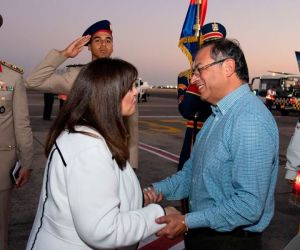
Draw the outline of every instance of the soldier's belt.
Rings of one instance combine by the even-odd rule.
[[[194,128],[194,121],[190,120],[192,121],[187,121],[186,123],[186,127],[193,128]],[[197,122],[197,129],[201,129],[203,125],[203,122]]]

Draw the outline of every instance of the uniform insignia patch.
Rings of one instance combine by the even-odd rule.
[[[2,60],[0,60],[0,64],[1,64],[21,74],[22,74],[24,73],[22,68],[20,68],[15,65],[14,65]]]
[[[0,80],[0,91],[13,91],[14,89],[14,87],[13,86],[9,86],[4,82]]]
[[[219,30],[219,27],[217,23],[213,23],[212,26],[212,30],[215,32]]]
[[[185,84],[179,83],[178,85],[178,89],[185,90],[187,89],[187,86]]]

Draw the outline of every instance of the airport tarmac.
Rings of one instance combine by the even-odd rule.
[[[176,90],[160,90],[152,89],[150,95],[148,102],[139,103],[139,121],[140,149],[139,168],[136,172],[143,188],[153,182],[160,180],[171,174],[176,172],[178,159],[184,134],[184,122],[177,110]],[[24,188],[13,191],[12,204],[12,211],[9,234],[9,250],[15,250],[25,249],[37,206],[45,165],[44,148],[45,139],[51,122],[42,120],[43,102],[43,93],[28,91],[30,114],[34,137],[34,170],[30,182]],[[297,233],[300,220],[300,208],[290,204],[288,200],[291,193],[291,188],[284,179],[284,169],[286,148],[294,129],[297,119],[296,115],[284,117],[274,112],[274,115],[280,131],[280,166],[276,191],[276,209],[274,217],[270,225],[263,235],[263,250],[281,250],[290,240]],[[53,114],[53,118],[57,114],[59,102],[55,99]],[[173,205],[179,208],[179,202],[164,202],[163,205]]]

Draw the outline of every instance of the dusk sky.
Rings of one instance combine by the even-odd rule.
[[[151,85],[171,84],[175,85],[178,73],[189,67],[188,60],[178,47],[179,38],[190,0],[123,0],[29,0],[1,0],[0,12],[5,20],[0,30],[0,59],[24,68],[26,77],[37,63],[41,61],[52,48],[62,50],[71,42],[81,35],[86,28],[98,20],[107,19],[111,21],[113,30],[114,42],[114,57],[119,57],[132,63],[138,68],[140,76]],[[250,78],[265,73],[269,70],[299,73],[294,50],[300,50],[299,14],[300,0],[254,0],[250,1],[236,0],[208,0],[207,15],[204,23],[215,21],[222,23],[227,28],[227,37],[237,39],[244,51],[250,72]],[[69,59],[65,65],[76,63],[87,63],[90,59],[90,53],[86,49],[77,58]]]

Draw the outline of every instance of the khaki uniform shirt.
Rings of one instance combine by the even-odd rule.
[[[12,187],[12,182],[10,176],[10,172],[18,159],[20,162],[22,167],[31,168],[33,156],[33,142],[32,131],[30,125],[30,120],[28,112],[28,108],[26,90],[23,82],[22,71],[16,67],[9,64],[3,61],[0,61],[0,191],[8,189]]]
[[[25,81],[25,86],[32,89],[41,90],[44,92],[47,92],[61,94],[68,94],[76,78],[80,71],[81,67],[68,67],[64,73],[60,74],[55,73],[56,69],[63,63],[67,60],[59,51],[55,50],[51,50],[44,60],[37,66]],[[128,118],[129,130],[130,137],[129,140],[129,145],[130,157],[129,162],[133,168],[138,168],[138,112]]]

